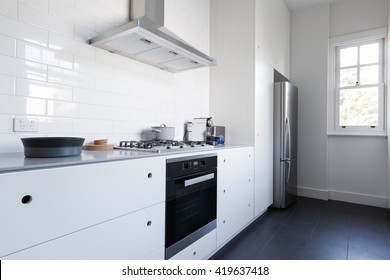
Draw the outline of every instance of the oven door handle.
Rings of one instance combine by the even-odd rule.
[[[214,173],[212,173],[210,174],[204,175],[202,176],[187,180],[184,181],[184,187],[186,187],[199,183],[209,180],[214,179]]]

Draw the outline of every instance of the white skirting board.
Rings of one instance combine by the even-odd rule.
[[[347,192],[343,192],[335,190],[329,190],[310,188],[298,186],[298,196],[313,198],[323,200],[332,200],[341,201],[359,204],[379,207],[386,208],[390,208],[390,198],[385,197],[381,196],[375,196],[364,194]]]

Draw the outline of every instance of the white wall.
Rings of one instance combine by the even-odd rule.
[[[327,113],[326,109],[327,95],[327,64],[329,21],[329,5],[322,5],[308,9],[299,11],[292,13],[292,28],[291,35],[292,39],[291,60],[291,80],[298,88],[298,178],[299,194],[311,196],[314,191],[320,197],[326,199],[327,195],[323,193],[327,188]]]
[[[20,137],[51,135],[83,136],[90,140],[103,137],[114,143],[122,139],[139,139],[141,130],[163,123],[176,127],[176,138],[182,139],[185,121],[201,116],[209,116],[209,68],[173,74],[96,48],[88,45],[87,40],[103,32],[128,21],[129,9],[129,0],[81,0],[73,1],[51,0],[0,0],[0,152],[22,151]],[[165,0],[167,5],[166,14],[167,27],[197,48],[209,54],[210,14],[210,0],[189,0],[185,1]],[[25,116],[39,119],[39,133],[13,133],[12,122],[14,116]]]
[[[328,37],[368,30],[388,25],[388,0],[382,0],[367,1],[361,0],[351,0],[332,3],[292,13],[292,38],[293,43],[292,52],[292,79],[298,86],[300,90],[300,100],[299,157],[300,155],[298,181],[300,194],[325,199],[333,199],[386,207],[386,202],[388,189],[387,180],[387,148],[386,137],[354,137],[326,136],[327,73]]]

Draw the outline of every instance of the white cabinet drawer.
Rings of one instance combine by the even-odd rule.
[[[247,200],[254,195],[254,173],[255,172],[251,171],[232,178],[228,181],[218,182],[218,186],[217,195],[218,201],[217,205],[218,209],[218,212],[223,212],[242,204],[242,201]]]
[[[217,220],[218,247],[220,245],[240,231],[246,224],[254,218],[254,184],[253,180],[255,172],[251,171],[235,177],[228,182],[226,182],[218,186]]]
[[[173,256],[170,260],[201,260],[207,258],[216,248],[216,230],[213,230],[192,244],[187,247],[177,254]]]
[[[162,256],[154,252],[164,247],[164,202],[160,204],[120,217],[65,236],[33,247],[5,257],[4,259],[105,259],[141,259],[150,255],[154,258],[158,258]]]
[[[218,214],[217,219],[217,245],[218,247],[222,245],[228,241],[240,231],[252,220],[254,216],[253,197],[245,200],[233,207],[229,210],[225,212]]]
[[[0,215],[0,222],[3,226],[0,232],[0,257],[8,254],[111,219],[161,202],[165,200],[165,159],[160,157],[146,159],[128,160],[66,167],[0,174],[0,212],[4,214]]]
[[[243,148],[237,148],[219,151],[218,156],[218,171],[220,176],[217,177],[219,181],[229,180],[229,178],[234,177],[246,172],[254,170],[254,151],[253,147],[245,147]]]

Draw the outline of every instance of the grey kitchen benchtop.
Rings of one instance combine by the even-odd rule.
[[[187,154],[218,151],[224,149],[229,149],[243,147],[248,147],[248,145],[226,145],[216,147],[212,149],[191,151],[187,150],[182,152],[164,153],[141,152],[122,150],[100,151],[89,151],[83,150],[80,156],[79,156],[48,158],[31,158],[25,157],[23,152],[4,153],[0,153],[0,173],[22,171],[34,169],[58,167],[75,165],[96,163],[112,161],[144,158],[160,156],[168,157],[169,156],[181,154]]]

